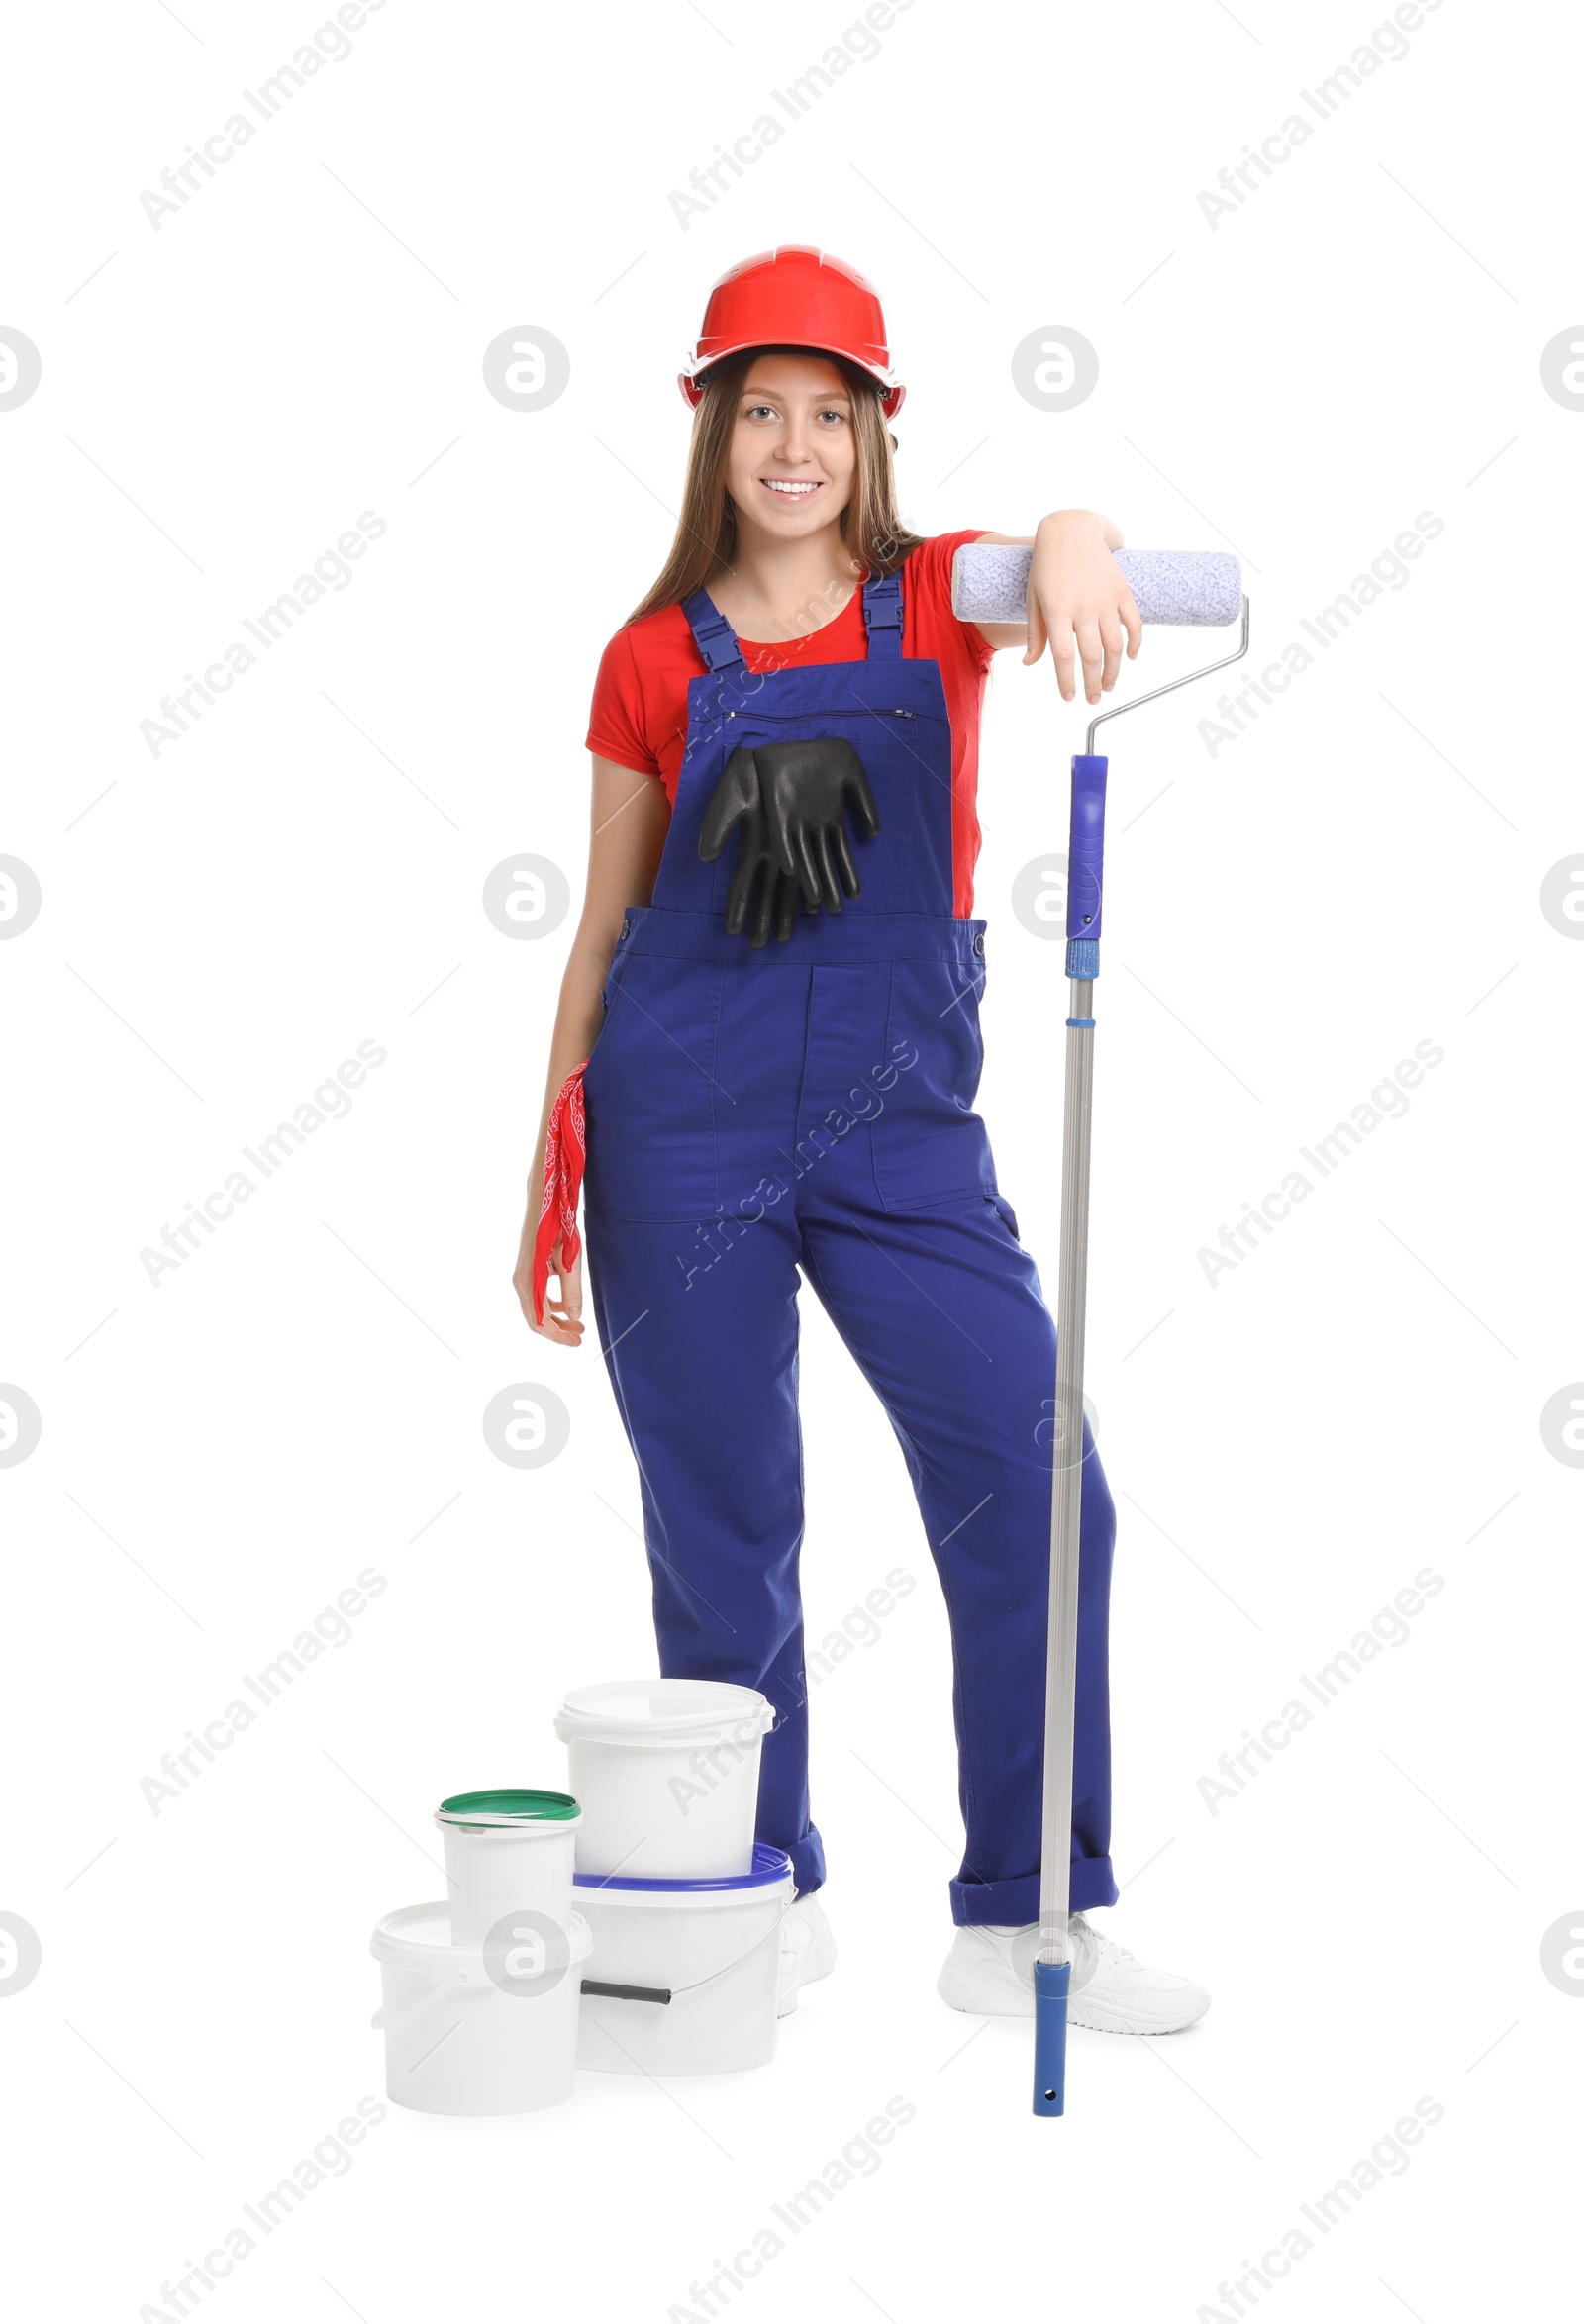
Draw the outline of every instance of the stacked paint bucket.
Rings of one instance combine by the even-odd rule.
[[[387,2092],[396,2103],[435,2113],[466,2115],[517,2113],[559,2102],[571,2094],[576,2064],[579,1977],[593,1945],[589,1925],[573,1908],[574,1850],[581,1812],[574,1796],[552,1790],[497,1790],[466,1792],[445,1800],[435,1816],[445,1843],[449,1901],[407,1907],[382,1919],[370,1946],[382,1969],[382,2006],[372,2022],[385,2033]]]
[[[795,1894],[789,1857],[754,1842],[761,1739],[774,1713],[754,1690],[718,1683],[662,1680],[609,1683],[569,1693],[555,1721],[570,1758],[570,1791],[506,1790],[466,1792],[445,1800],[435,1816],[445,1841],[449,1902],[406,1907],[379,1922],[370,1949],[380,1963],[388,2094],[399,2104],[441,2114],[508,2114],[554,2104],[571,2094],[575,2067],[622,2073],[720,2073],[761,2065],[774,2053],[781,1921]]]
[[[568,1747],[570,1784],[584,1806],[575,1844],[575,1905],[593,1931],[593,1958],[583,1984],[577,2063],[594,2071],[682,2075],[738,2071],[767,2063],[775,2048],[780,1923],[795,1894],[790,1858],[754,1840],[762,1736],[774,1721],[769,1701],[752,1689],[716,1682],[660,1680],[597,1685],[571,1692],[558,1711],[555,1730]]]

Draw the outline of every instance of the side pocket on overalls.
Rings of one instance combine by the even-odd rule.
[[[715,1215],[718,1210],[714,1072],[722,968],[685,959],[619,952],[602,998],[607,1011],[584,1076],[588,1143],[587,1196],[589,1207],[613,1217],[693,1222]]]
[[[593,1073],[596,1059],[603,1045],[614,994],[616,972],[614,962],[600,993],[601,1018],[585,1064],[585,1093],[586,1097],[589,1076]]]
[[[973,1108],[984,1057],[978,1022],[978,988],[982,981],[955,960],[893,961],[887,1026],[887,1073],[896,1076],[884,1094],[884,1110],[871,1128],[874,1175],[881,1204],[889,1210],[907,1210],[994,1191],[993,1168],[985,1126]]]
[[[984,1199],[995,1210],[1015,1242],[1021,1243],[1021,1235],[1016,1214],[1011,1204],[998,1192],[985,1195]]]

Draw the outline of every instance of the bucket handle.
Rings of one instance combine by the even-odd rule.
[[[405,2027],[419,2019],[438,1999],[469,1993],[487,1993],[494,1985],[481,1959],[477,1966],[453,1970],[433,1983],[399,2008],[388,2009],[383,2006],[370,2019],[371,2029],[389,2031]]]
[[[668,2005],[674,1998],[697,1991],[739,1967],[778,1932],[795,1899],[795,1894],[783,1907],[770,1927],[744,1951],[713,1972],[685,1986],[664,1988],[618,1984],[587,1978],[581,1980],[580,1990],[583,1995],[637,2000],[653,2004]]]
[[[483,1980],[470,1976],[466,1971],[457,1971],[430,1985],[403,2006],[391,2009],[382,2006],[371,2018],[370,2025],[373,2030],[393,2031],[406,2027],[417,2020],[440,1998],[456,1996],[458,1991],[481,1990]]]

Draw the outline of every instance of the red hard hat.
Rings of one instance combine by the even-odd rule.
[[[703,377],[713,365],[733,355],[766,345],[798,346],[840,356],[865,371],[884,391],[880,402],[888,420],[900,409],[906,392],[890,368],[884,318],[877,292],[857,271],[836,257],[809,245],[784,245],[739,263],[718,279],[711,292],[701,334],[678,385],[693,408],[701,401]]]

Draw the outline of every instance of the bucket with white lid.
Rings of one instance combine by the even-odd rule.
[[[448,1905],[441,1900],[392,1911],[377,1924],[369,1949],[382,1968],[382,2006],[371,2022],[384,2033],[387,2094],[398,2105],[447,2116],[518,2114],[561,2102],[571,2094],[576,2063],[581,1976],[593,1946],[589,1924],[574,1912],[564,1927],[542,1915],[525,1913],[515,1930],[487,1950],[451,1943]]]
[[[712,1681],[662,1679],[601,1683],[568,1693],[555,1718],[556,1733],[568,1746],[570,1783],[583,1812],[575,1843],[578,1873],[671,1880],[731,1878],[752,1871],[761,1740],[775,1718],[766,1696],[747,1687]]]
[[[583,1980],[577,2048],[579,2067],[611,2073],[713,2074],[745,2070],[767,2063],[775,2050],[782,1920],[796,1893],[790,1858],[783,1851],[758,1843],[746,1874],[710,1880],[601,1878],[580,1871],[575,1884],[577,1908],[593,1931],[593,1949]]]
[[[571,1914],[575,1846],[580,1817],[578,1800],[564,1792],[530,1789],[501,1789],[464,1792],[443,1801],[435,1819],[443,1834],[450,1898],[450,1935],[457,1944],[480,1945],[506,1915],[523,1910],[539,1913],[565,1927]]]

